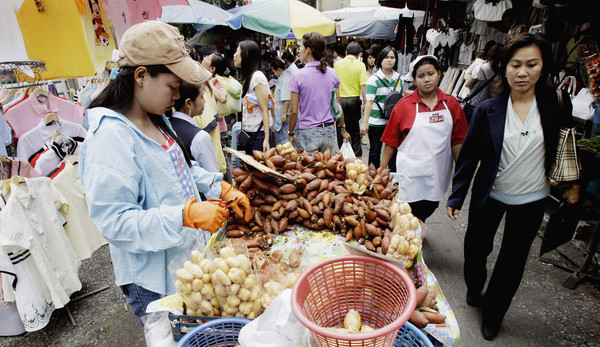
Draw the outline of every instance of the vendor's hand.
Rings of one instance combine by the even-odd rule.
[[[265,152],[265,153],[270,149],[269,140],[268,138],[265,138],[263,142],[263,152]]]
[[[568,204],[572,205],[577,203],[579,199],[579,195],[580,187],[579,185],[573,185],[573,186],[567,189],[562,195],[562,196]]]
[[[291,144],[295,147],[296,147],[296,136],[294,135],[289,135],[288,137]]]
[[[458,217],[460,213],[460,210],[455,208],[449,207],[447,207],[447,213],[449,217],[453,220],[456,220]]]
[[[229,215],[228,209],[221,203],[216,203],[207,201],[197,202],[194,198],[186,201],[183,213],[184,221],[183,225],[190,228],[199,229],[199,228],[210,232],[211,233],[216,233],[225,223]]]
[[[232,187],[228,182],[222,181],[221,184],[221,199],[227,202],[234,200],[230,205],[230,207],[233,211],[236,217],[237,218],[244,219],[246,223],[250,222],[252,217],[251,210],[251,206],[247,195]]]
[[[344,129],[346,128],[340,128],[341,130],[341,134],[345,142],[351,141],[350,140],[350,134]]]
[[[367,134],[368,134],[369,126],[368,124],[362,124],[360,128],[360,132],[361,136],[363,136]]]

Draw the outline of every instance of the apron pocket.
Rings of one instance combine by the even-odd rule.
[[[407,153],[398,151],[396,160],[397,170],[398,173],[403,173],[402,176],[409,178],[430,177],[434,178],[434,157],[430,152],[418,153]]]

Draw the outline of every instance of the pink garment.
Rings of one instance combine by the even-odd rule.
[[[226,123],[225,117],[220,117],[218,121],[220,132],[225,132],[228,130],[227,125],[227,121]],[[217,81],[214,85],[218,90],[222,90],[226,88]]]
[[[16,139],[36,126],[48,113],[52,112],[56,114],[62,119],[79,124],[83,124],[83,117],[84,111],[82,107],[68,100],[50,94],[48,98],[43,96],[35,97],[33,94],[12,107],[5,112],[4,117],[14,131]]]
[[[130,17],[130,25],[141,23],[147,20],[155,20],[161,17],[162,13],[162,8],[159,1],[132,0],[131,0],[127,0],[126,2],[129,8],[131,16]]]
[[[228,130],[227,125],[225,118],[226,117],[220,117],[218,123],[219,124],[220,132],[226,132]]]
[[[8,179],[13,176],[18,176],[30,178],[40,177],[40,174],[31,166],[29,162],[15,158],[8,158],[11,162],[0,162],[0,180]]]
[[[108,20],[110,20],[115,30],[118,43],[125,31],[132,25],[131,20],[131,13],[129,7],[125,1],[119,0],[104,0],[104,10],[106,14]]]

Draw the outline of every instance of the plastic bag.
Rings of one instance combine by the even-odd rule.
[[[220,307],[221,316],[226,317],[238,317],[252,319],[256,318],[259,314],[262,308],[260,300],[262,295],[261,287],[252,263],[249,258],[246,245],[245,240],[232,239],[225,243],[217,244],[213,247],[207,249],[206,255],[210,262],[209,266],[215,295]]]
[[[147,314],[141,318],[144,328],[144,334],[147,347],[174,347],[176,346],[167,312],[156,312],[149,314]]]
[[[217,111],[220,117],[226,116],[234,113],[241,112],[242,105],[241,100],[241,96],[242,86],[235,78],[231,77],[225,77],[217,76],[218,81],[227,91],[227,101],[224,103],[217,103]]]
[[[291,305],[291,299],[292,289],[286,289],[280,294],[264,312],[261,316],[247,324],[241,329],[238,340],[241,345],[245,347],[310,347],[315,346],[309,331],[296,317],[293,313]]]
[[[572,100],[573,109],[572,114],[573,116],[587,121],[592,119],[594,114],[594,110],[593,105],[594,101],[594,97],[587,88],[582,88]]]
[[[344,141],[340,149],[341,154],[342,154],[345,159],[355,159],[356,157],[353,150],[351,145],[349,141]]]

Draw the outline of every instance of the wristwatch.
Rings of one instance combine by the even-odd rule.
[[[288,136],[294,136],[295,134],[295,132],[288,131]]]

